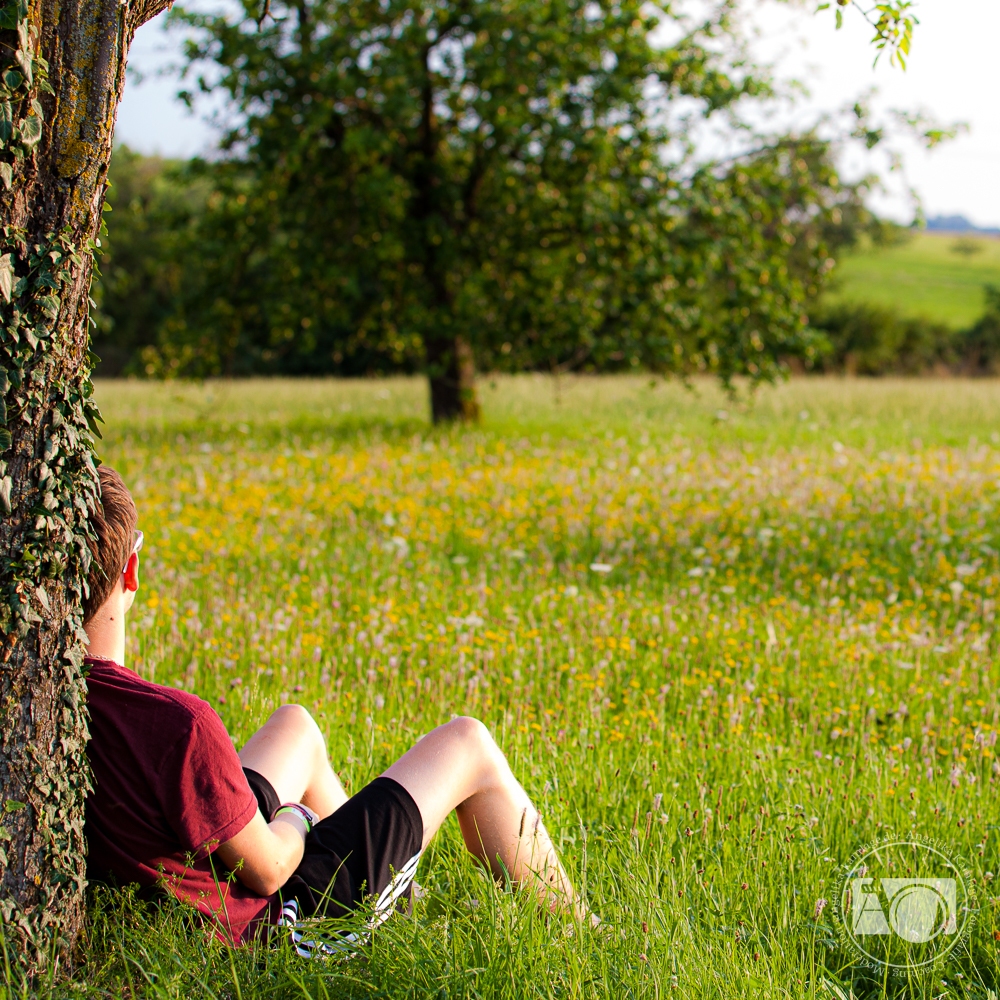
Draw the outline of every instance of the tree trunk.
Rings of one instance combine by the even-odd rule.
[[[0,792],[0,915],[8,956],[26,971],[68,959],[82,924],[85,880],[84,801],[89,786],[81,604],[90,557],[86,539],[97,488],[91,434],[97,412],[89,396],[88,309],[94,245],[100,225],[117,107],[124,88],[126,53],[136,27],[168,6],[168,0],[16,0],[0,10],[0,366]]]
[[[439,251],[439,238],[435,230],[442,220],[440,200],[442,191],[437,174],[437,153],[439,141],[436,124],[433,72],[431,65],[433,43],[427,43],[422,52],[424,76],[422,92],[421,153],[414,176],[415,200],[414,213],[423,231],[423,251],[421,263],[439,313],[450,311],[454,303]],[[469,340],[446,329],[434,338],[426,334],[424,340],[433,424],[456,421],[477,422],[480,414],[475,387],[475,368],[473,352]]]
[[[463,336],[457,336],[452,339],[429,341],[426,347],[430,389],[432,419],[435,424],[454,421],[477,422],[480,416],[480,409],[476,393],[474,356],[469,342]]]

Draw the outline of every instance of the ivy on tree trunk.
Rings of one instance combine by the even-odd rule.
[[[116,111],[124,88],[126,55],[136,28],[168,6],[170,0],[0,0],[0,537],[0,918],[8,951],[31,969],[68,959],[82,924],[85,881],[84,802],[89,786],[81,608],[90,561],[88,519],[98,496],[92,434],[99,416],[91,397],[88,321],[94,248],[98,245]]]

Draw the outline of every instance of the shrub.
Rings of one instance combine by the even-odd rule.
[[[972,327],[960,335],[960,340],[966,371],[971,374],[994,375],[1000,374],[1000,286],[989,284],[984,287],[986,307],[983,315]]]
[[[817,306],[811,318],[812,325],[826,336],[829,343],[828,351],[815,367],[823,371],[875,376],[893,374],[925,374],[945,366],[953,367],[960,356],[959,341],[962,336],[943,324],[919,317],[905,317],[893,308],[865,303],[845,303],[832,306]],[[1000,350],[1000,337],[995,342]]]

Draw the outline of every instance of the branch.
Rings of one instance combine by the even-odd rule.
[[[855,0],[851,0],[853,6],[860,11],[875,31],[872,41],[877,51],[873,66],[877,64],[883,50],[888,49],[890,53],[890,65],[898,64],[905,72],[906,66],[906,58],[909,54],[913,30],[920,21],[909,10],[914,4],[909,0],[898,0],[878,3],[868,12]]]
[[[920,21],[911,11],[915,4],[914,0],[880,0],[867,10],[856,0],[836,0],[836,26],[838,30],[843,26],[842,8],[850,5],[857,9],[876,32],[870,41],[876,48],[875,66],[884,51],[890,51],[890,65],[897,65],[905,71],[914,28]],[[816,12],[831,8],[833,2],[822,2]]]
[[[130,7],[128,15],[133,31],[166,10],[172,7],[174,0],[136,0]]]

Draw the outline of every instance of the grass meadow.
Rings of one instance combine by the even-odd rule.
[[[906,315],[923,316],[958,329],[968,327],[978,319],[984,309],[983,286],[988,283],[1000,284],[1000,239],[970,235],[964,237],[943,233],[921,233],[896,246],[870,248],[845,256],[836,272],[833,300],[870,303],[897,308]]]
[[[488,998],[994,997],[998,988],[1000,762],[996,606],[1000,575],[1000,385],[992,382],[801,379],[737,403],[702,382],[691,390],[638,378],[484,380],[484,422],[478,429],[430,429],[423,382],[99,383],[107,427],[100,451],[131,483],[146,536],[141,587],[130,625],[129,664],[145,677],[191,690],[212,702],[239,743],[281,702],[298,701],[315,713],[347,790],[358,789],[432,726],[467,713],[488,723],[542,812],[576,884],[604,923],[596,930],[540,915],[528,896],[495,887],[468,858],[453,820],[422,859],[414,913],[391,919],[354,958],[304,962],[284,943],[232,951],[214,941],[178,907],[148,913],[126,897],[98,897],[76,977],[35,990],[62,996],[224,998],[293,997]],[[937,965],[898,974],[862,965],[834,926],[838,875],[856,847],[891,833],[933,837],[966,862],[978,889],[972,932]]]

